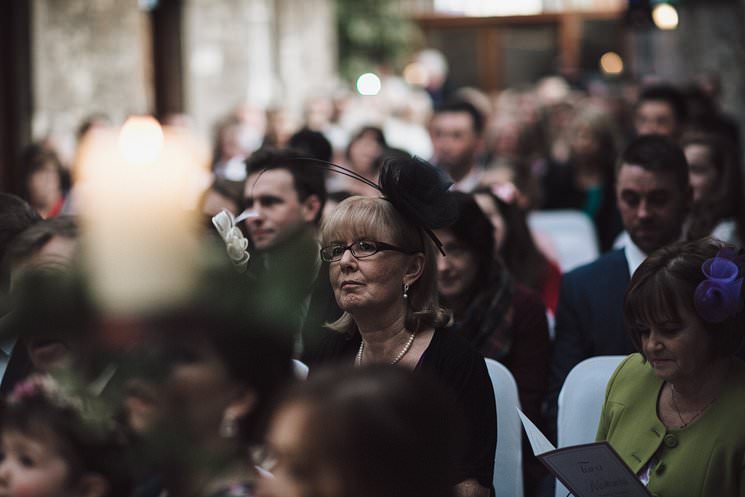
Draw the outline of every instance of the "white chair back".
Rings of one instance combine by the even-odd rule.
[[[303,380],[307,379],[308,374],[309,372],[309,368],[306,364],[299,360],[293,358],[293,365],[294,373],[297,379]]]
[[[516,382],[508,369],[497,361],[485,358],[488,371],[493,387],[497,411],[497,446],[495,456],[493,483],[495,491],[497,497],[523,497],[522,452],[522,428],[517,409],[520,407]]]
[[[575,366],[568,375],[558,397],[557,446],[562,447],[594,442],[604,400],[606,387],[609,379],[619,364],[626,356],[618,355],[616,356],[599,356],[586,359]],[[565,497],[568,491],[557,479],[555,497]]]
[[[581,211],[573,210],[557,210],[555,211],[535,211],[530,213],[528,217],[528,225],[532,231],[543,234],[549,238],[555,249],[561,271],[565,273],[579,266],[593,261],[599,256],[599,252],[595,228],[590,218]]]

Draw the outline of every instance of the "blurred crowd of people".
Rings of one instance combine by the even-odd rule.
[[[193,262],[198,276],[188,298],[176,304],[125,316],[103,310],[90,286],[76,189],[74,164],[63,162],[48,141],[30,146],[18,161],[16,194],[0,193],[0,252],[3,299],[0,495],[15,497],[226,496],[303,497],[501,495],[493,479],[497,434],[495,399],[483,356],[501,362],[515,377],[522,411],[555,438],[557,397],[569,371],[585,358],[601,355],[630,355],[611,380],[599,430],[646,485],[664,495],[745,495],[745,435],[734,415],[745,406],[741,374],[743,257],[736,250],[745,238],[741,135],[735,120],[720,108],[715,78],[680,86],[665,83],[575,86],[556,76],[491,95],[472,88],[416,88],[389,76],[378,96],[313,97],[300,120],[286,110],[239,106],[215,126],[210,175],[196,206],[203,257]],[[577,268],[564,267],[556,240],[529,222],[537,212],[570,210],[589,220],[596,238],[583,240],[601,256]],[[551,479],[526,444],[522,453],[525,496],[549,495]],[[78,144],[114,123],[97,114],[80,126]],[[640,450],[636,430],[651,416],[659,433]],[[163,125],[189,127],[186,116],[167,116]],[[666,432],[676,434],[675,446],[662,444]]]

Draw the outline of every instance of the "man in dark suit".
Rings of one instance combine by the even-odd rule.
[[[326,193],[323,169],[302,159],[299,154],[289,150],[275,149],[263,149],[256,152],[246,161],[247,177],[244,189],[244,206],[253,214],[244,222],[252,244],[252,255],[249,263],[248,274],[256,280],[256,293],[277,316],[298,332],[296,356],[309,360],[323,333],[323,323],[337,319],[341,314],[328,281],[328,268],[321,263],[317,238],[317,231],[326,198]]]
[[[630,242],[623,248],[610,252],[591,263],[567,273],[562,279],[556,317],[556,336],[550,375],[548,405],[549,416],[555,419],[557,397],[567,375],[576,364],[587,358],[600,355],[628,354],[634,350],[625,330],[622,310],[624,294],[631,275],[649,254],[666,245],[681,239],[684,223],[692,197],[688,181],[688,166],[681,148],[667,138],[660,135],[641,136],[633,141],[622,154],[616,170],[616,201],[624,226],[630,237]]]

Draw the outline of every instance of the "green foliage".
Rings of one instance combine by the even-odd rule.
[[[343,77],[352,82],[361,74],[373,70],[379,65],[396,66],[400,64],[420,37],[419,29],[410,21],[402,15],[397,0],[336,0],[340,70]]]

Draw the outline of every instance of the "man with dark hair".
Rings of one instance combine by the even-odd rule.
[[[569,371],[578,363],[592,356],[627,354],[633,352],[633,347],[625,331],[623,317],[623,305],[624,293],[632,275],[648,254],[681,238],[685,219],[693,196],[688,183],[688,166],[681,148],[667,138],[659,135],[649,135],[636,138],[622,154],[616,170],[616,202],[630,240],[625,247],[608,253],[591,263],[571,271],[563,276],[556,316],[556,335],[549,384],[548,412],[554,416],[558,394]]]
[[[256,151],[246,162],[247,179],[244,190],[244,206],[254,211],[255,216],[248,219],[246,223],[254,248],[260,251],[277,248],[285,241],[303,234],[315,234],[326,199],[326,193],[323,170],[310,162],[302,160],[300,154],[291,150],[266,148]]]
[[[634,122],[637,135],[661,134],[676,140],[680,137],[687,121],[687,110],[686,101],[683,93],[673,86],[669,85],[654,85],[646,88],[641,92],[636,106]]]
[[[622,155],[616,170],[616,183],[617,203],[624,227],[630,236],[632,251],[634,246],[639,248],[644,254],[649,254],[662,247],[681,238],[683,224],[692,200],[692,192],[689,185],[688,164],[681,148],[668,139],[658,135],[648,135],[639,138],[632,142]]]
[[[434,151],[432,162],[447,172],[455,182],[454,189],[467,192],[471,192],[478,186],[484,171],[478,160],[482,146],[485,118],[473,104],[463,101],[453,101],[437,107],[431,120],[429,129]]]
[[[299,329],[297,354],[302,350],[306,358],[316,345],[323,323],[334,320],[340,314],[328,281],[328,270],[321,265],[317,232],[326,198],[323,168],[306,160],[298,153],[290,150],[267,148],[256,151],[246,162],[247,178],[244,189],[244,205],[251,215],[245,223],[253,249],[248,269],[251,277],[256,278],[258,291],[269,305],[275,306],[279,317],[289,320],[289,325]]]

